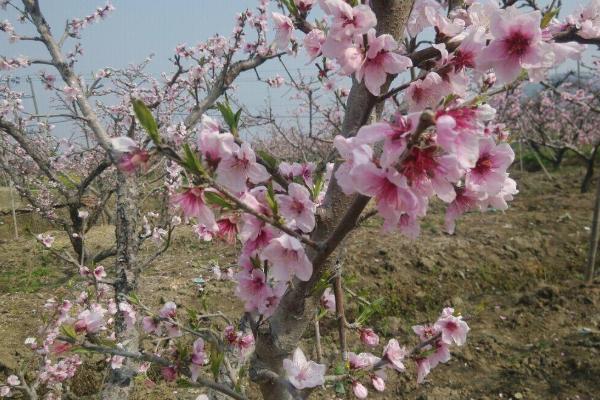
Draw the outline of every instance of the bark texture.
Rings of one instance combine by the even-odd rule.
[[[137,235],[139,220],[139,192],[135,177],[118,171],[116,215],[116,228],[117,252],[115,266],[115,295],[117,304],[121,301],[136,288],[139,264],[137,259],[140,241]],[[133,379],[137,372],[137,363],[131,359],[126,359],[122,367],[118,369],[110,369],[109,374],[102,388],[101,396],[102,400],[127,399],[134,383]],[[136,328],[128,330],[122,315],[119,311],[115,316],[115,329],[118,342],[123,344],[126,351],[137,352],[139,348],[139,334]]]

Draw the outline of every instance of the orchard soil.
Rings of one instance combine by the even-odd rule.
[[[582,171],[572,167],[553,174],[552,182],[542,173],[513,173],[521,191],[507,212],[470,213],[458,221],[456,235],[450,236],[442,232],[443,208],[438,203],[422,225],[422,233],[418,240],[410,241],[398,235],[381,236],[380,231],[381,220],[371,219],[347,240],[344,267],[347,287],[370,301],[383,298],[383,305],[368,323],[384,338],[394,337],[407,346],[416,344],[411,325],[434,320],[444,306],[453,306],[466,317],[471,328],[467,344],[461,348],[454,348],[452,361],[433,369],[425,384],[416,386],[413,365],[402,375],[389,374],[388,389],[381,395],[370,389],[370,398],[423,400],[452,399],[600,399],[600,277],[590,286],[582,282],[592,211],[593,194],[580,194],[578,189]],[[54,296],[76,295],[83,286],[70,269],[38,246],[29,235],[21,239],[0,241],[0,379],[21,360],[30,356],[23,344],[24,338],[34,334],[41,321],[45,299]],[[219,309],[234,318],[242,307],[234,296],[232,283],[211,279],[210,266],[215,264],[225,268],[234,264],[237,249],[221,244],[215,246],[200,242],[188,231],[175,236],[172,248],[144,272],[138,295],[147,305],[157,308],[161,301],[172,300],[183,306],[203,310]],[[139,379],[133,399],[193,399],[204,391]],[[70,387],[77,398],[94,398],[103,378],[103,361],[96,358],[87,362]],[[335,365],[338,361],[334,339],[337,335],[334,318],[327,316],[322,321],[323,346],[328,364]],[[101,226],[89,234],[88,243],[109,244],[115,229],[110,226]],[[301,347],[314,359],[316,355],[310,342],[314,332],[309,328]],[[313,399],[353,398],[351,394],[335,396],[332,391],[316,391]],[[193,280],[201,276],[208,280],[201,294]],[[348,321],[352,321],[358,311],[349,297]],[[350,349],[361,351],[355,333],[350,333]],[[66,247],[66,238],[56,231],[56,248]],[[246,389],[249,399],[257,398],[256,388],[248,384]]]

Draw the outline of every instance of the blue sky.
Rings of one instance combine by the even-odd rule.
[[[151,54],[155,56],[146,70],[156,76],[162,72],[174,71],[168,59],[172,56],[177,45],[183,43],[194,45],[217,33],[228,36],[234,28],[234,15],[246,8],[253,8],[259,3],[255,0],[112,0],[116,10],[105,20],[84,29],[81,42],[84,48],[84,55],[80,57],[75,67],[78,73],[88,77],[104,66],[119,68],[142,61]],[[42,11],[55,31],[55,36],[59,36],[67,19],[88,15],[98,6],[105,4],[103,0],[40,0]],[[269,92],[264,83],[258,82],[254,73],[250,70],[236,81],[240,98],[253,109],[262,107]],[[0,38],[0,55],[12,57],[24,54],[32,58],[48,58],[42,44],[32,42],[22,42],[11,44],[4,38]],[[284,76],[284,72],[278,61],[272,60],[259,69],[263,79],[271,77],[278,73]],[[0,12],[0,20],[8,18],[15,26],[18,33],[25,34],[31,32],[29,26],[15,23],[15,12]],[[48,104],[47,92],[34,80],[35,89],[42,111]],[[293,71],[300,69],[307,73],[316,68],[302,64],[306,59],[297,60],[291,59],[289,65]],[[35,67],[17,71],[16,76],[34,75],[42,69],[55,73],[49,68]],[[17,88],[29,93],[28,85],[23,79]],[[65,51],[71,50],[76,42],[72,39],[64,46]],[[286,105],[280,102],[273,107],[284,111]],[[275,97],[285,95],[282,89],[271,94]]]
[[[172,70],[168,59],[173,53],[175,46],[181,43],[192,45],[204,40],[215,33],[229,35],[233,27],[235,13],[246,8],[254,8],[259,0],[112,0],[116,10],[104,21],[86,28],[83,32],[84,55],[76,65],[78,73],[88,76],[104,66],[123,67],[130,63],[140,62],[150,54],[155,54],[148,71],[156,75],[162,72]],[[51,25],[57,30],[56,35],[60,34],[67,18],[82,17],[91,13],[96,7],[104,4],[104,0],[40,0],[42,9]],[[254,72],[248,72],[235,83],[239,86],[239,95],[245,104],[254,109],[263,105],[269,92],[262,83],[257,82]],[[34,57],[46,57],[45,49],[38,43],[28,42],[11,45],[4,38],[0,38],[0,54],[9,57],[24,54]],[[268,78],[278,73],[285,76],[277,61],[271,61],[260,68],[262,78]],[[573,12],[582,1],[578,0],[563,0],[562,16]],[[47,93],[37,81],[35,88],[42,110],[48,105]],[[302,65],[304,58],[289,61],[293,70],[301,69],[305,72],[312,71],[314,67]],[[274,100],[274,111],[284,113],[290,103]],[[16,73],[21,76],[29,74],[34,75],[41,69],[36,66]],[[7,18],[14,22],[14,13],[0,11],[0,20]],[[279,100],[286,93],[282,90],[271,91],[273,98]],[[18,32],[27,33],[27,26],[14,23]],[[24,81],[18,86],[21,90],[30,92]],[[70,50],[76,41],[71,40],[65,47]]]

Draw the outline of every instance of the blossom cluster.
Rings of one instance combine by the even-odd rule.
[[[421,383],[434,367],[451,359],[450,346],[464,346],[468,333],[470,329],[461,316],[455,316],[454,308],[445,308],[436,322],[431,325],[421,325],[413,326],[414,333],[418,336],[420,343],[412,351],[401,345],[396,339],[390,339],[383,349],[381,358],[369,352],[355,353],[350,351],[347,356],[348,360],[343,377],[351,385],[354,395],[361,400],[368,397],[368,389],[361,381],[368,380],[376,391],[381,392],[385,391],[386,370],[391,370],[403,373],[406,369],[405,362],[410,359],[415,363],[417,371],[417,382]],[[284,359],[283,367],[291,384],[298,389],[310,388],[325,384],[325,376],[326,366],[307,359],[301,349],[297,348],[294,352],[291,359]],[[369,347],[377,347],[379,343],[379,337],[370,329],[360,329],[361,342]]]
[[[82,30],[88,26],[94,23],[106,18],[108,14],[115,10],[114,6],[113,6],[110,1],[103,6],[96,9],[93,13],[82,18],[74,18],[70,20],[68,24],[69,30],[69,34],[75,37],[79,37]]]

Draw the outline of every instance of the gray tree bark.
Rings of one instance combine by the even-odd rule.
[[[138,255],[139,247],[138,228],[140,215],[139,208],[139,190],[136,177],[119,171],[118,175],[116,207],[116,229],[117,252],[115,266],[115,300],[117,304],[121,301],[136,288],[138,274]],[[133,386],[133,379],[137,372],[137,364],[134,360],[126,359],[120,369],[111,369],[102,389],[101,398],[105,400],[127,399]],[[125,350],[135,352],[139,351],[139,334],[137,329],[127,329],[122,313],[118,312],[115,317],[115,329],[118,342],[123,344]]]

